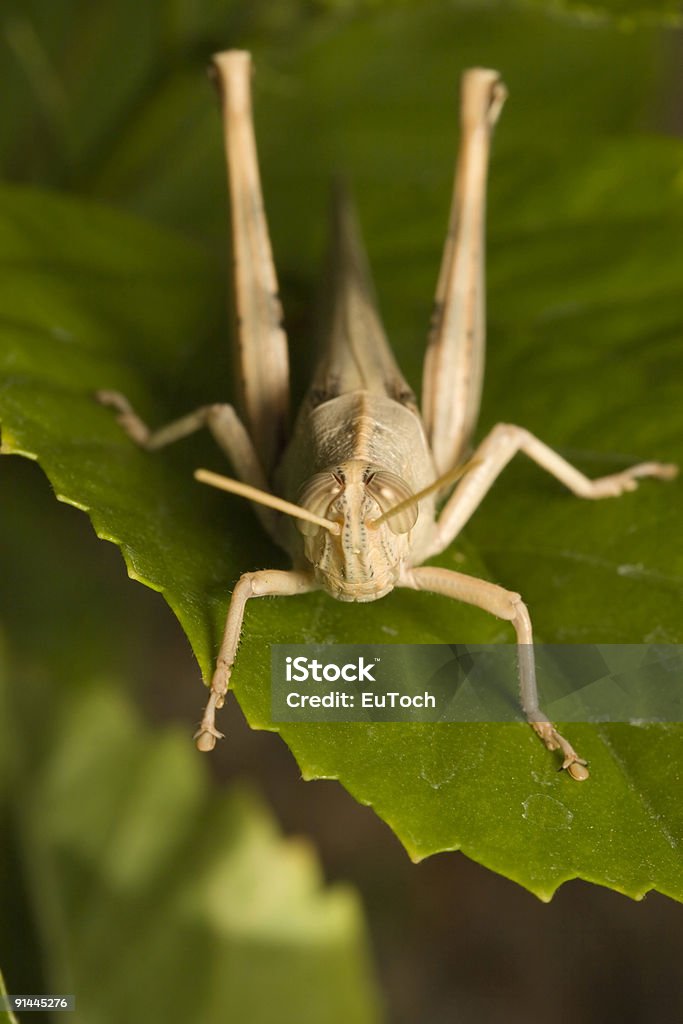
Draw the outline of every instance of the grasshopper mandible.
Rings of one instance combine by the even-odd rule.
[[[484,271],[486,182],[491,135],[507,94],[498,72],[480,68],[466,70],[462,78],[460,147],[451,210],[424,367],[422,415],[389,347],[374,300],[369,270],[352,207],[345,195],[337,199],[335,221],[335,267],[328,337],[292,432],[288,434],[289,377],[287,344],[261,190],[251,109],[249,52],[229,51],[215,55],[212,65],[220,92],[230,194],[240,383],[246,427],[230,404],[211,404],[152,432],[118,392],[102,391],[98,400],[117,409],[119,421],[134,441],[152,451],[207,426],[233,465],[238,481],[198,469],[196,479],[248,498],[268,534],[293,557],[293,569],[245,572],[234,588],[206,709],[195,739],[199,750],[211,750],[222,735],[215,726],[215,712],[224,702],[236,656],[247,599],[268,595],[291,596],[322,589],[341,601],[374,602],[396,587],[428,591],[474,605],[512,623],[518,644],[520,699],[527,720],[549,750],[561,752],[562,765],[575,780],[588,778],[586,763],[540,709],[536,687],[531,620],[521,596],[493,583],[423,563],[450,546],[506,465],[520,450],[581,498],[599,499],[635,489],[638,477],[672,478],[678,470],[672,465],[650,462],[592,481],[519,425],[497,424],[469,457],[480,402],[485,346]]]

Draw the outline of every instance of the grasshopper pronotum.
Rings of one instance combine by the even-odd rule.
[[[341,195],[336,206],[336,259],[328,337],[292,433],[288,434],[289,376],[287,347],[260,184],[251,110],[249,53],[232,50],[216,55],[212,63],[220,90],[231,203],[239,368],[246,427],[229,404],[208,405],[152,433],[118,392],[99,392],[99,400],[117,409],[119,420],[134,441],[147,449],[158,449],[206,425],[230,460],[239,481],[198,469],[196,479],[247,497],[269,535],[292,556],[293,569],[246,572],[235,585],[205,713],[195,739],[200,750],[212,750],[221,734],[215,726],[215,711],[223,705],[240,637],[246,600],[262,595],[292,596],[320,589],[343,601],[374,601],[398,586],[429,591],[475,605],[513,624],[518,644],[521,704],[527,719],[548,749],[561,751],[562,765],[575,780],[588,777],[586,763],[539,709],[530,617],[520,595],[489,582],[423,563],[450,546],[510,459],[521,450],[580,497],[599,499],[634,489],[638,477],[672,478],[678,470],[672,465],[650,462],[592,481],[523,428],[498,423],[465,463],[480,405],[485,343],[484,284],[485,195],[490,138],[507,93],[497,72],[479,68],[467,70],[462,79],[460,148],[451,211],[424,368],[422,415],[389,347],[374,301],[368,267],[350,201]],[[437,514],[437,503],[459,476],[463,478]]]

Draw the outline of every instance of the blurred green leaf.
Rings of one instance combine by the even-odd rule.
[[[386,123],[378,138],[393,148],[397,166],[431,153],[418,147],[406,158],[399,134],[390,134],[392,111],[407,103],[399,120],[409,137],[429,132],[429,144],[450,152],[447,125],[458,70],[470,63],[501,67],[513,90],[515,103],[531,105],[523,124],[540,139],[551,120],[553,129],[600,121],[615,131],[617,100],[628,95],[630,105],[618,104],[619,116],[642,113],[660,84],[661,34],[654,26],[681,13],[677,0],[598,0],[594,2],[535,0],[540,12],[565,10],[564,17],[546,17],[527,3],[510,0],[479,6],[464,0],[250,0],[150,0],[142,6],[133,0],[94,5],[87,0],[6,0],[0,15],[0,92],[9,98],[0,127],[0,166],[6,179],[46,184],[104,198],[198,235],[222,238],[224,174],[217,113],[201,70],[215,51],[232,47],[250,48],[257,55],[257,112],[262,153],[284,163],[285,174],[299,163],[290,132],[297,118],[307,119],[306,154],[314,168],[331,143],[326,122],[335,117],[335,137],[344,142],[343,119],[356,104],[364,111],[368,95]],[[646,14],[637,32],[616,32],[598,21],[566,14],[573,5],[583,12],[613,10],[630,28]],[[404,113],[434,110],[435,88],[443,93],[438,129]],[[425,164],[421,179],[441,174],[441,163]],[[675,94],[670,93],[668,119],[676,125]],[[544,102],[548,81],[556,85],[552,105]],[[398,74],[387,74],[399,51]],[[284,173],[277,162],[278,172],[280,195]],[[308,80],[305,64],[317,65]],[[326,186],[329,167],[317,187]]]
[[[681,4],[676,0],[623,0],[531,0],[543,9],[551,12],[555,11],[584,18],[606,18],[613,19],[624,29],[632,30],[641,24],[655,24],[659,23],[674,26],[680,25],[682,20]]]
[[[415,385],[446,216],[452,160],[457,69],[475,61],[503,68],[512,96],[496,138],[490,209],[490,356],[482,426],[504,419],[524,424],[595,476],[646,458],[680,460],[681,313],[683,150],[679,141],[632,132],[666,82],[668,39],[646,30],[630,36],[501,9],[464,14],[439,7],[357,20],[256,65],[263,88],[256,114],[275,248],[293,299],[298,281],[309,283],[322,232],[319,212],[329,171],[344,164],[355,180],[390,336]],[[224,325],[217,311],[223,291],[202,251],[100,208],[8,189],[0,220],[7,270],[0,287],[1,405],[5,448],[38,458],[60,496],[88,510],[100,535],[120,542],[131,574],[163,592],[184,626],[206,676],[210,671],[231,587],[240,570],[285,563],[266,543],[243,504],[192,484],[195,464],[222,465],[204,438],[152,457],[136,450],[90,397],[96,387],[120,388],[153,424],[227,394],[214,383],[221,364],[206,355]],[[570,737],[591,761],[593,779],[582,787],[553,772],[554,762],[525,726],[288,726],[281,730],[307,777],[335,777],[390,824],[414,858],[457,847],[547,899],[562,881],[578,875],[638,897],[652,887],[681,898],[681,816],[674,798],[680,767],[681,727],[573,727]],[[509,469],[442,564],[489,578],[524,594],[541,639],[552,642],[680,642],[681,545],[680,486],[651,483],[617,501],[581,504],[529,464]],[[429,595],[400,592],[372,606],[341,605],[320,594],[288,601],[252,602],[234,678],[235,692],[252,726],[269,728],[268,647],[273,642],[487,642],[511,639],[508,627],[474,610]],[[295,317],[292,338],[296,362],[303,363],[301,326]],[[195,193],[214,194],[198,173]],[[306,138],[305,156],[291,145],[291,138]]]
[[[0,1008],[0,1024],[18,1024],[16,1016],[10,1010],[6,1011]],[[0,997],[5,996],[7,992],[2,973],[0,970]]]
[[[208,786],[205,770],[188,737],[168,728],[156,735],[142,727],[119,690],[102,678],[79,688],[60,687],[52,699],[45,694],[46,675],[12,674],[2,682],[0,733],[11,762],[10,818],[13,822],[51,990],[76,994],[75,1020],[89,1022],[247,1021],[262,1024],[281,1021],[284,1006],[289,1018],[309,1024],[367,1024],[379,1020],[361,913],[354,892],[339,885],[325,889],[313,851],[302,839],[283,839],[263,805],[249,790],[239,788],[220,794]]]

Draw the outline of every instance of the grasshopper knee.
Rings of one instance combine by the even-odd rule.
[[[519,594],[508,590],[496,584],[487,583],[485,593],[481,595],[486,599],[476,602],[487,611],[501,619],[515,623],[519,621],[526,622],[529,618],[527,608]]]

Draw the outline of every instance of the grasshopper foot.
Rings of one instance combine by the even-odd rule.
[[[570,777],[577,781],[584,781],[590,776],[586,761],[579,756],[568,741],[564,738],[549,721],[531,721],[531,725],[548,750],[553,751],[560,750],[563,755],[563,762],[560,770],[566,770]]]
[[[202,752],[209,752],[215,748],[217,740],[224,738],[224,735],[215,728],[215,712],[223,707],[228,688],[231,668],[220,657],[212,681],[210,694],[199,729],[195,734],[194,738],[197,749]]]
[[[207,703],[200,726],[194,736],[195,744],[199,752],[210,752],[215,748],[217,740],[225,738],[223,734],[215,728],[215,711],[224,704],[224,695],[212,690],[211,694]]]
[[[150,438],[150,430],[135,412],[127,398],[119,392],[111,390],[100,390],[95,393],[96,400],[101,404],[115,410],[117,414],[116,419],[119,424],[134,442],[143,448],[147,446]]]
[[[213,727],[203,724],[194,736],[195,744],[198,751],[203,752],[210,752],[215,748],[217,740],[224,738],[224,735]]]
[[[224,738],[224,734],[217,730],[214,723],[214,709],[211,705],[211,698],[206,709],[200,726],[194,736],[195,744],[197,748],[200,752],[211,752],[215,747],[217,741]]]
[[[638,478],[651,477],[666,480],[672,479],[678,474],[679,468],[674,464],[650,462],[639,464],[621,472],[592,481],[592,492],[587,496],[595,498],[618,496],[625,492],[635,490],[638,485]]]

